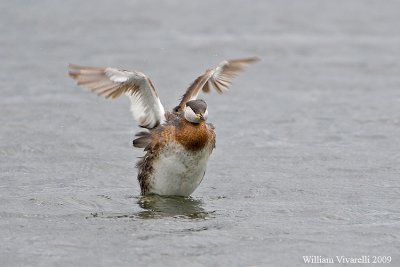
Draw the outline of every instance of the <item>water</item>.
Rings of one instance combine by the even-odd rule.
[[[0,156],[0,237],[0,258],[3,266],[305,266],[302,256],[309,255],[328,257],[343,256],[351,257],[387,255],[392,257],[392,267],[400,263],[400,181],[400,74],[400,33],[397,1],[311,1],[231,1],[228,6],[225,1],[167,1],[117,1],[69,1],[1,2],[0,69]],[[142,151],[132,148],[131,143],[137,128],[130,116],[128,100],[123,98],[113,101],[102,99],[77,87],[67,75],[67,63],[98,66],[111,66],[142,71],[151,77],[166,109],[174,108],[189,83],[205,70],[223,60],[258,55],[263,61],[250,67],[236,79],[231,91],[221,96],[214,93],[204,97],[209,104],[209,120],[217,127],[217,147],[210,160],[205,178],[191,198],[140,198],[134,165]]]

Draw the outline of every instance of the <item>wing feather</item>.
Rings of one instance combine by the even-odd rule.
[[[218,66],[213,69],[209,69],[202,75],[197,78],[189,87],[183,96],[180,103],[175,109],[176,111],[183,110],[185,106],[188,101],[196,99],[201,89],[205,93],[209,92],[212,86],[218,93],[222,93],[226,90],[228,90],[232,82],[233,78],[237,76],[239,72],[243,70],[245,66],[259,61],[259,59],[255,57],[250,58],[238,59],[226,61],[221,62]]]
[[[70,64],[69,67],[69,73],[70,77],[76,80],[77,84],[106,98],[116,98],[123,94],[127,95],[131,101],[131,111],[134,118],[141,127],[152,129],[165,121],[165,114],[163,106],[151,81],[147,76],[140,72],[132,71],[120,70],[113,68],[86,67]]]

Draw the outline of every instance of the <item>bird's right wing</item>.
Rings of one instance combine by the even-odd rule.
[[[165,121],[165,115],[164,108],[151,81],[147,76],[140,72],[120,70],[113,68],[84,67],[70,64],[69,67],[69,75],[78,82],[77,84],[94,92],[101,96],[115,98],[124,93],[131,99],[131,111],[134,118],[141,127],[152,129]]]

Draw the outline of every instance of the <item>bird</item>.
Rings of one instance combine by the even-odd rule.
[[[202,181],[206,171],[207,163],[216,143],[216,135],[215,128],[211,123],[207,123],[208,111],[207,103],[203,100],[198,98],[199,92],[209,93],[213,87],[220,94],[229,89],[233,79],[248,65],[260,60],[256,57],[245,58],[223,61],[213,68],[207,70],[190,84],[177,106],[170,111],[165,111],[153,83],[147,75],[138,71],[130,71],[109,67],[88,67],[72,64],[68,64],[69,76],[75,80],[78,85],[106,98],[114,99],[124,94],[130,99],[130,109],[134,119],[140,127],[146,129],[137,133],[133,142],[134,147],[143,149],[145,153],[136,164],[138,171],[137,177],[142,195],[180,196],[187,197],[193,193]]]

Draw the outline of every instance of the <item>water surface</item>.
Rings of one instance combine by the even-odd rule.
[[[253,1],[249,3],[241,1],[191,1],[83,1],[43,1],[34,2],[10,1],[1,3],[0,68],[0,171],[0,259],[5,266],[302,266],[304,255],[337,256],[388,255],[393,257],[392,266],[399,266],[400,212],[400,166],[400,38],[400,4],[396,1]],[[173,108],[189,84],[206,69],[225,59],[257,55],[263,59],[236,79],[231,91],[221,96],[213,93],[205,97],[210,109],[209,119],[217,128],[217,147],[211,158],[203,182],[190,198],[140,198],[135,163],[143,153],[131,147],[134,133],[139,130],[130,116],[128,99],[105,100],[78,88],[67,75],[67,63],[100,66],[111,66],[142,71],[151,77],[166,109]]]

